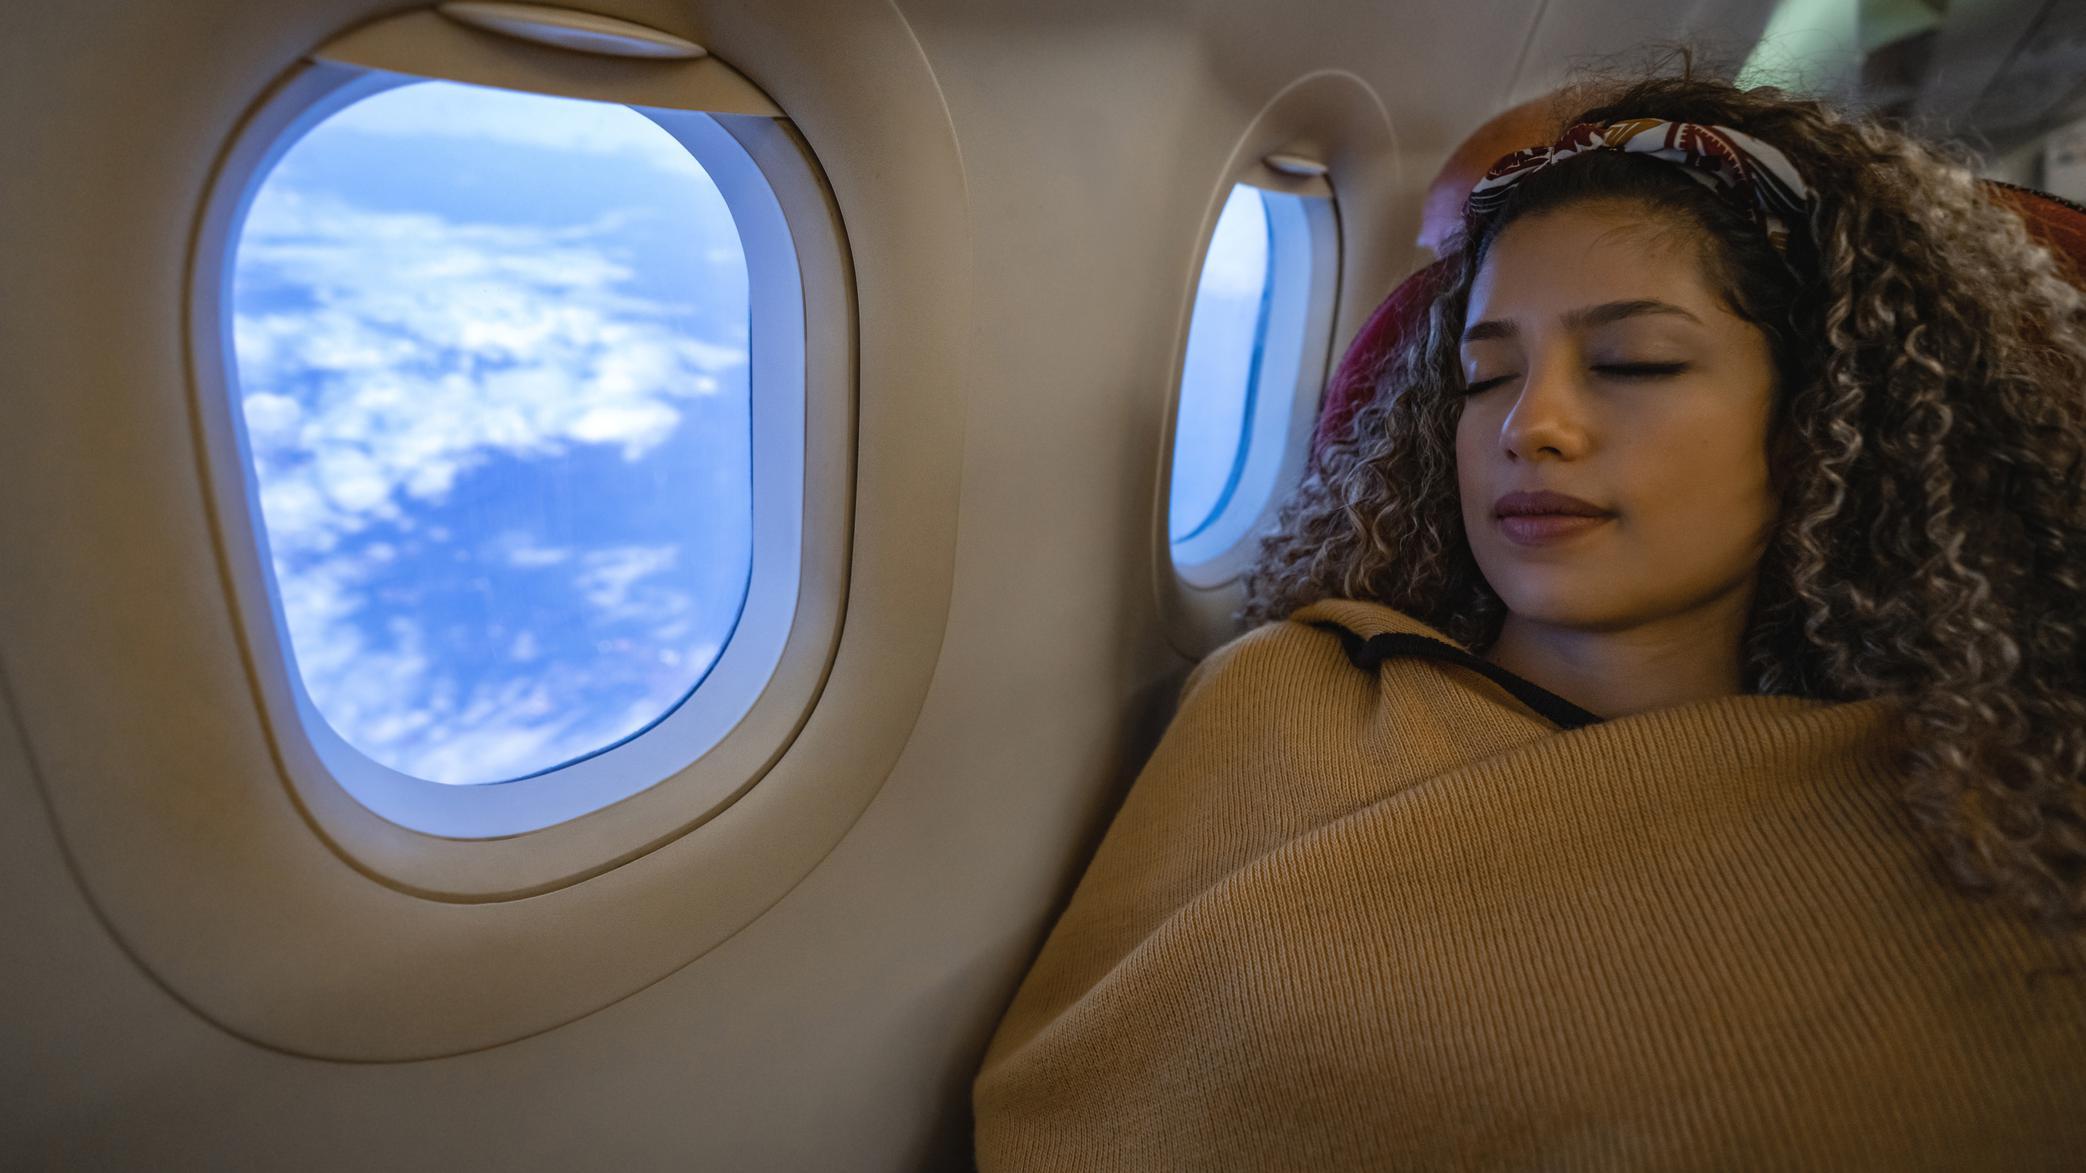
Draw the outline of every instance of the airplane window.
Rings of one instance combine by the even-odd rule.
[[[294,675],[338,736],[377,762],[412,777],[443,783],[488,783],[539,774],[632,739],[695,691],[732,636],[746,602],[753,547],[748,259],[724,196],[693,155],[658,123],[627,107],[428,80],[382,90],[338,110],[302,135],[262,178],[235,236],[231,305],[238,402]]]
[[[1238,576],[1247,551],[1275,503],[1299,476],[1328,353],[1338,274],[1337,220],[1330,195],[1293,193],[1241,182],[1231,189],[1212,233],[1198,281],[1183,357],[1172,444],[1172,469],[1167,506],[1167,531],[1175,570],[1197,587],[1219,586]]]
[[[1234,187],[1219,217],[1201,272],[1189,330],[1175,430],[1169,533],[1172,541],[1181,542],[1206,528],[1235,491],[1247,441],[1247,424],[1267,317],[1270,230],[1263,192],[1242,184]]]

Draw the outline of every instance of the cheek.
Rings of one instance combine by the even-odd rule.
[[[1756,508],[1767,493],[1768,471],[1765,433],[1761,421],[1732,412],[1685,436],[1677,436],[1668,448],[1666,477],[1670,490],[1709,507],[1736,513]]]
[[[1627,465],[1636,473],[1623,478],[1631,487],[1635,528],[1658,543],[1696,552],[1700,558],[1736,557],[1753,546],[1773,520],[1775,509],[1769,487],[1765,438],[1754,421],[1733,418],[1657,436],[1642,435]]]
[[[1469,507],[1485,487],[1477,479],[1482,466],[1480,455],[1475,449],[1477,430],[1472,424],[1467,413],[1459,416],[1454,438],[1454,454],[1456,465],[1456,477],[1461,498],[1465,505],[1467,517]]]
[[[1481,468],[1484,455],[1484,431],[1481,412],[1471,411],[1467,401],[1461,401],[1456,409],[1456,423],[1454,435],[1454,450],[1460,474],[1463,470]]]

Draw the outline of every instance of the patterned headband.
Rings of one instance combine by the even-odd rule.
[[[1471,190],[1467,205],[1475,214],[1489,214],[1503,204],[1516,183],[1545,167],[1585,152],[1606,149],[1644,155],[1680,165],[1687,174],[1746,212],[1780,254],[1786,255],[1789,217],[1803,215],[1810,192],[1804,180],[1781,152],[1769,144],[1730,128],[1634,117],[1603,124],[1581,122],[1573,126],[1552,146],[1521,149],[1501,158]]]

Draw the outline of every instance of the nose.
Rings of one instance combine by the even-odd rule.
[[[1543,453],[1555,458],[1575,457],[1585,450],[1588,440],[1584,378],[1576,357],[1562,353],[1559,347],[1548,353],[1533,353],[1518,395],[1501,424],[1500,443],[1508,458],[1531,459]]]

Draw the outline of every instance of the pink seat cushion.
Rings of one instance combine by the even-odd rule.
[[[1357,411],[1373,395],[1377,380],[1399,340],[1423,324],[1425,315],[1447,271],[1446,262],[1437,261],[1411,274],[1376,308],[1355,337],[1327,385],[1311,444],[1314,462],[1327,443],[1347,429]],[[2030,234],[2050,249],[2069,269],[2074,281],[2086,288],[2086,209],[2063,199],[2026,188],[1985,181],[1986,195],[2020,213]]]

